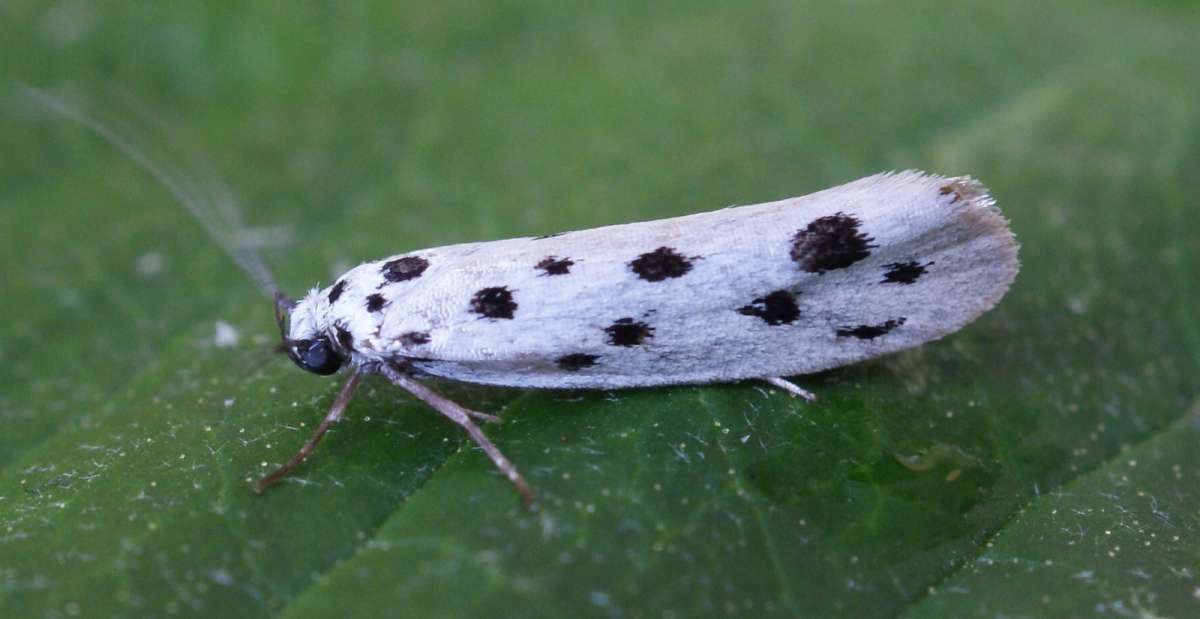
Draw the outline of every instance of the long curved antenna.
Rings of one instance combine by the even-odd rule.
[[[193,152],[186,164],[206,177],[204,181],[194,181],[171,166],[165,157],[156,159],[148,155],[149,147],[135,139],[135,130],[127,123],[121,123],[115,118],[101,120],[96,113],[85,113],[81,108],[43,90],[23,83],[16,83],[23,94],[45,108],[87,127],[122,152],[151,175],[172,194],[181,205],[201,224],[212,239],[256,284],[268,297],[288,299],[276,284],[275,279],[251,243],[241,216],[241,210],[231,190],[218,178],[204,159]],[[144,117],[155,120],[144,105],[138,104],[130,95],[124,94],[126,101],[137,106]],[[159,132],[167,134],[165,123],[157,121]],[[161,141],[178,148],[178,144],[168,138]]]
[[[275,320],[280,333],[281,341],[285,344],[289,342],[286,320],[290,315],[296,303],[282,293],[278,292],[275,295]]]

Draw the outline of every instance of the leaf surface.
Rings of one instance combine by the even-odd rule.
[[[1183,616],[1196,610],[1196,413],[1200,359],[1196,274],[1200,258],[1200,81],[1199,15],[1187,3],[1062,2],[1058,3],[621,3],[584,9],[555,3],[360,3],[332,12],[306,5],[282,15],[266,6],[7,3],[0,70],[18,80],[93,97],[114,82],[158,111],[239,191],[250,226],[284,287],[297,294],[361,261],[412,249],[670,216],[806,193],[888,168],[974,174],[991,188],[1022,243],[1022,272],[1002,305],[956,335],[888,358],[799,379],[821,399],[810,405],[755,383],[582,394],[438,385],[459,402],[506,418],[487,431],[539,490],[543,509],[529,514],[484,457],[436,415],[380,381],[369,381],[348,414],[291,481],[259,497],[249,483],[301,446],[338,389],[274,356],[270,304],[145,172],[86,130],[10,97],[0,118],[6,154],[0,164],[0,313],[0,616],[696,616],[701,615],[1022,616],[1108,612]],[[142,129],[156,122],[137,108],[126,116]]]

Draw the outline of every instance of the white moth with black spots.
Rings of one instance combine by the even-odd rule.
[[[968,178],[948,178],[911,171],[870,177],[808,196],[669,219],[605,227],[549,236],[439,247],[359,265],[325,289],[315,289],[291,309],[287,341],[294,361],[308,370],[328,374],[344,364],[355,373],[382,372],[408,388],[414,378],[430,376],[466,382],[529,388],[608,389],[762,379],[803,397],[813,397],[781,377],[820,371],[916,346],[960,329],[1000,301],[1017,272],[1017,244],[982,184]],[[526,492],[513,466],[485,443],[503,470]]]
[[[362,264],[294,304],[278,291],[258,256],[227,242],[221,245],[276,298],[276,313],[286,354],[301,368],[320,375],[346,370],[348,379],[316,433],[292,460],[257,483],[260,490],[285,477],[312,451],[330,425],[340,419],[363,375],[379,373],[461,426],[507,476],[528,504],[534,495],[515,467],[472,421],[498,418],[461,407],[424,385],[425,377],[525,388],[608,389],[762,380],[810,400],[812,395],[782,378],[833,368],[923,344],[961,329],[1003,298],[1018,270],[1016,241],[983,185],[967,177],[945,177],[911,171],[876,175],[806,196],[668,219],[527,238],[429,248]],[[195,195],[175,189],[180,184],[127,139],[47,94],[34,90],[37,100],[92,127],[152,171],[213,231],[213,213],[196,206]]]

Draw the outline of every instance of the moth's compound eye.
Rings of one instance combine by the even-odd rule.
[[[301,340],[295,340],[291,342],[290,356],[295,363],[304,370],[320,375],[331,375],[339,369],[344,360],[334,349],[327,338],[322,337],[317,339]]]

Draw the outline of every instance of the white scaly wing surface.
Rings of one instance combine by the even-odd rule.
[[[324,330],[360,363],[383,358],[409,362],[419,371],[459,381],[527,387],[606,388],[728,381],[810,373],[916,346],[956,331],[995,305],[1007,290],[1018,269],[1016,241],[983,186],[968,178],[948,178],[911,171],[876,175],[807,196],[668,219],[571,232],[553,236],[456,245],[422,250],[355,267],[329,288],[311,293],[292,316],[298,331]]]

